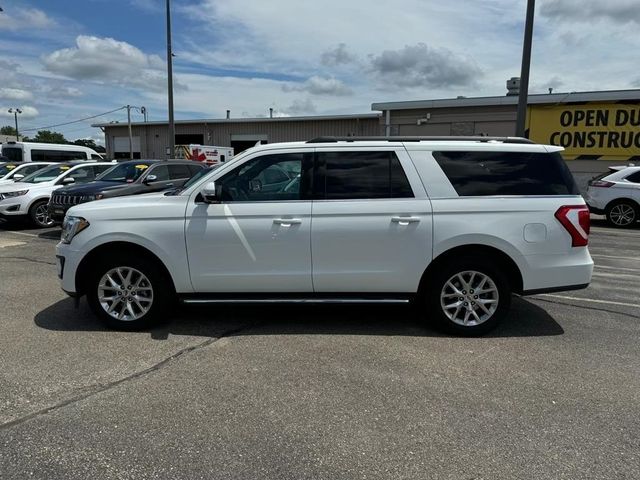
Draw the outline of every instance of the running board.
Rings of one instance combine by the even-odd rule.
[[[329,304],[369,304],[373,303],[396,304],[406,304],[410,302],[410,298],[388,297],[375,296],[367,297],[274,297],[268,298],[234,297],[232,298],[220,296],[212,297],[190,297],[181,298],[181,302],[185,304],[229,304],[233,303],[244,304],[314,304],[322,303]]]

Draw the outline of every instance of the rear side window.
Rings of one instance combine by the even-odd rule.
[[[6,157],[13,162],[23,162],[23,152],[21,148],[3,146],[2,151],[2,155]]]
[[[394,152],[354,152],[345,151],[341,152],[318,153],[318,164],[325,173],[325,199],[372,199],[395,198],[413,198],[414,196],[404,171],[397,157]]]
[[[640,171],[638,171],[626,177],[626,180],[630,182],[636,183],[640,183]]]
[[[87,160],[87,153],[80,151],[51,150],[31,149],[31,157],[32,161],[53,162],[62,162],[76,160]]]
[[[558,153],[498,152],[441,151],[432,154],[460,196],[545,195],[578,195],[579,191],[574,180],[563,159]]]

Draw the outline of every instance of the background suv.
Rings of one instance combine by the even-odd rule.
[[[157,192],[171,188],[181,188],[187,180],[197,173],[207,168],[204,164],[189,161],[173,160],[169,161],[149,160],[135,160],[120,163],[104,173],[91,182],[80,185],[73,185],[59,189],[52,196],[48,208],[49,216],[56,221],[62,221],[67,210],[72,206],[90,201],[120,196]]]
[[[627,227],[633,225],[640,217],[640,167],[636,166],[629,167],[612,167],[609,172],[596,176],[590,181],[585,198],[591,211],[597,214],[604,214],[609,224],[615,227]]]
[[[88,182],[93,180],[100,174],[113,166],[113,163],[101,162],[83,162],[64,162],[50,165],[27,176],[19,182],[15,182],[9,185],[0,186],[0,216],[10,219],[26,218],[30,219],[33,225],[39,227],[51,226],[54,222],[48,215],[47,206],[52,192],[65,185]]]
[[[51,164],[50,162],[30,162],[26,163],[8,162],[6,163],[0,164],[0,185],[10,185],[17,181],[21,180],[25,177]]]
[[[561,156],[559,147],[536,145],[524,139],[450,138],[429,141],[389,137],[385,139],[319,139],[307,142],[262,145],[246,151],[170,195],[158,194],[105,200],[72,207],[65,218],[61,241],[57,247],[57,263],[63,289],[73,296],[86,295],[93,312],[113,328],[140,328],[165,315],[173,297],[189,304],[242,301],[414,302],[425,305],[424,315],[450,331],[472,336],[488,331],[507,315],[512,293],[527,294],[585,288],[590,281],[593,265],[588,249],[589,212]]]

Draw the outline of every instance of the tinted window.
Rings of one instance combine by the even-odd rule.
[[[149,168],[149,164],[143,163],[126,163],[113,166],[105,166],[106,170],[104,174],[98,179],[102,181],[108,181],[122,183],[133,183]]]
[[[284,154],[264,155],[249,161],[230,172],[217,182],[222,188],[222,197],[224,201],[264,201],[287,200],[298,200],[302,198],[300,173],[302,169],[304,154],[300,153]]]
[[[2,155],[6,157],[13,162],[21,162],[23,159],[23,153],[21,148],[2,146]]]
[[[165,181],[169,180],[169,173],[168,166],[166,165],[157,165],[150,170],[149,175],[154,175],[157,177],[155,181]]]
[[[444,152],[433,152],[434,157],[460,196],[523,195],[579,195],[576,184],[563,159],[558,153],[493,152],[475,152],[448,151]]]
[[[96,160],[101,160],[103,159],[100,155],[96,154],[91,154],[91,159]]]
[[[87,159],[87,156],[85,152],[77,151],[53,150],[31,149],[31,157],[32,161],[55,162],[61,162],[82,159]]]
[[[191,175],[187,165],[169,165],[169,175],[170,179],[188,179]]]
[[[634,183],[640,183],[640,171],[638,171],[626,177],[626,181],[627,180]]]
[[[26,177],[26,176],[39,170],[47,166],[45,165],[27,165],[20,169],[17,173]]]
[[[332,152],[318,154],[319,165],[324,165],[325,173],[325,199],[365,199],[388,198],[410,198],[414,196],[406,176],[395,153],[391,152]]]
[[[0,177],[2,177],[12,172],[13,172],[13,170],[17,168],[17,164],[12,164],[8,163],[6,164],[0,165]]]
[[[195,165],[190,165],[186,166],[188,167],[190,173],[190,177],[197,174],[198,173],[205,169],[205,167],[203,166],[197,165],[193,164]]]

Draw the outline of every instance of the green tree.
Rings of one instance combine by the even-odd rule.
[[[75,145],[83,146],[86,147],[91,148],[95,150],[97,146],[97,145],[93,139],[77,139],[71,143]]]
[[[39,130],[33,139],[29,141],[45,143],[68,144],[69,142],[65,139],[63,134],[47,130]]]
[[[16,131],[14,127],[10,126],[4,126],[0,128],[0,134],[3,135],[14,136],[16,135]]]

